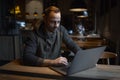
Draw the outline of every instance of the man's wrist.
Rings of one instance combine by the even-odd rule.
[[[43,66],[50,66],[54,65],[54,60],[46,59],[44,59],[43,62]]]

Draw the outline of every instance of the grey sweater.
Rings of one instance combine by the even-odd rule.
[[[64,43],[68,49],[75,53],[79,50],[81,49],[78,45],[73,42],[73,41],[69,36],[66,29],[62,26],[58,26],[60,27],[52,34],[48,34],[50,33],[45,32],[44,28],[44,24],[41,24],[41,25],[38,30],[33,30],[27,38],[26,43],[25,41],[25,46],[24,50],[23,59],[24,64],[29,65],[35,66],[42,65],[44,59],[54,59],[60,56],[61,54],[61,44]]]

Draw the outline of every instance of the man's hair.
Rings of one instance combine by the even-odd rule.
[[[58,7],[54,6],[51,6],[46,9],[45,10],[43,13],[43,16],[48,16],[51,11],[52,11],[56,13],[60,12],[60,9]]]

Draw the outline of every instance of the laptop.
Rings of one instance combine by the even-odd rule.
[[[63,75],[65,75],[69,76],[76,73],[86,70],[90,68],[91,68],[95,67],[101,55],[104,51],[106,47],[104,46],[100,47],[90,49],[82,50],[81,50],[77,52],[74,58],[70,64],[68,65],[70,66],[66,66],[58,67],[52,66],[49,68]]]

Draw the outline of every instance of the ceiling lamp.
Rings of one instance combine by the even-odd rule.
[[[87,7],[85,1],[83,0],[73,0],[72,4],[71,5],[70,11],[75,12],[83,11],[87,11]]]
[[[83,12],[79,12],[77,15],[78,18],[84,18],[88,17],[88,12],[86,11],[81,11]]]

